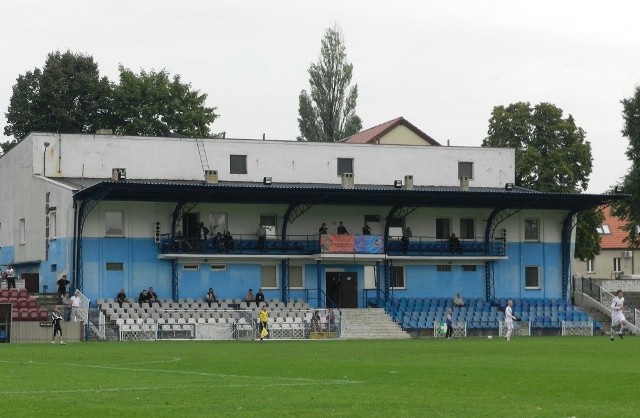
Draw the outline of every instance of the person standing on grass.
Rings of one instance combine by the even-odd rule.
[[[53,329],[53,335],[51,343],[55,345],[55,337],[58,336],[61,345],[65,344],[62,338],[62,333],[61,322],[63,318],[59,312],[59,307],[55,306],[51,314],[52,315]]]
[[[513,304],[512,300],[508,300],[507,306],[505,309],[505,317],[504,322],[507,330],[506,333],[505,337],[506,341],[510,341],[512,332],[513,330],[513,322],[516,318],[513,314],[512,308]]]
[[[614,327],[619,326],[619,334],[620,339],[623,339],[623,333],[625,326],[627,326],[628,322],[625,317],[623,312],[624,304],[624,298],[622,290],[618,290],[615,297],[613,299],[611,305],[611,329],[610,338],[612,342],[614,339]]]
[[[267,335],[268,331],[267,322],[268,324],[269,315],[267,309],[267,304],[264,304],[259,314],[260,325],[259,328],[260,338],[260,342],[262,343],[265,336]],[[266,331],[267,333],[264,332]]]
[[[445,336],[446,339],[451,339],[453,331],[452,313],[452,309],[449,308],[447,311],[446,322],[446,327],[447,325]]]

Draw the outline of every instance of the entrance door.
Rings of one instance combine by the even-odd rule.
[[[353,272],[326,272],[326,289],[327,297],[339,308],[358,308],[357,297],[357,273]],[[330,306],[331,302],[327,300],[327,305]]]
[[[39,273],[22,273],[21,276],[24,280],[26,290],[31,293],[40,293],[39,286]],[[54,292],[56,288],[57,290],[57,286],[54,286]]]

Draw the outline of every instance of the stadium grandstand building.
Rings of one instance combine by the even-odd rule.
[[[18,275],[31,277],[32,287],[53,289],[63,273],[91,300],[114,298],[121,288],[134,299],[142,289],[153,287],[161,299],[202,298],[211,286],[220,298],[242,299],[249,288],[262,289],[267,300],[304,301],[310,308],[389,306],[399,298],[452,298],[457,292],[481,305],[505,298],[569,300],[575,214],[581,210],[610,202],[616,195],[542,193],[514,186],[514,149],[443,146],[400,117],[335,144],[269,140],[130,137],[107,134],[73,134],[31,133],[0,159],[0,265],[13,264]],[[337,234],[341,221],[349,234]],[[323,222],[328,229],[326,234],[319,233]]]

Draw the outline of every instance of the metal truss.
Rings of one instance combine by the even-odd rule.
[[[282,301],[286,304],[288,304],[290,298],[289,289],[289,259],[282,259],[281,262],[281,279],[282,297]]]
[[[571,280],[570,276],[571,258],[571,237],[572,231],[577,224],[577,216],[578,210],[571,210],[564,219],[561,238],[562,238],[561,248],[562,250],[561,256],[562,258],[561,262],[562,286],[562,294],[564,299],[568,301],[570,298],[570,293],[569,288]]]
[[[488,255],[495,236],[495,232],[499,224],[522,210],[521,208],[496,208],[491,213],[487,220],[484,239],[485,243],[485,250]],[[487,301],[492,302],[495,300],[495,276],[494,261],[487,261],[485,264],[485,294]]]
[[[406,218],[408,215],[419,208],[419,206],[393,206],[387,215],[385,224],[384,237],[385,247],[388,242],[388,238],[390,225],[391,222],[394,218],[399,217],[402,219]]]

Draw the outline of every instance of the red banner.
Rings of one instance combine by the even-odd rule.
[[[321,235],[321,244],[322,252],[327,253],[354,253],[355,247],[355,235],[341,235],[335,234],[333,235]]]

